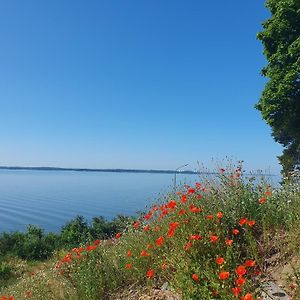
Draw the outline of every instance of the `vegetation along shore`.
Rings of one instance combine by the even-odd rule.
[[[166,195],[144,213],[134,218],[119,217],[111,222],[106,222],[101,218],[95,218],[90,226],[79,216],[67,224],[59,234],[43,234],[40,229],[31,226],[25,234],[15,233],[1,235],[1,266],[1,292],[4,299],[77,299],[166,299],[171,296],[175,299],[262,299],[261,293],[265,282],[274,281],[283,286],[287,293],[296,299],[300,277],[299,264],[299,245],[300,187],[299,174],[295,173],[278,187],[274,188],[262,178],[259,183],[253,178],[243,178],[241,165],[231,170],[221,169],[217,178],[204,179],[193,186],[182,186]]]

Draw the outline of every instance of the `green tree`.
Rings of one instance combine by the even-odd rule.
[[[70,221],[64,226],[62,228],[60,238],[62,245],[62,246],[66,246],[68,248],[72,248],[77,247],[81,244],[84,244],[88,242],[91,238],[91,237],[88,224],[86,220],[85,220],[83,216],[76,216],[75,218]]]
[[[283,174],[288,175],[290,171],[299,168],[300,162],[300,0],[266,0],[266,7],[271,11],[271,17],[263,23],[263,31],[257,34],[258,39],[262,41],[264,48],[264,53],[268,61],[268,65],[262,69],[262,75],[269,78],[261,97],[259,101],[256,105],[256,108],[261,111],[263,119],[271,126],[274,139],[284,146],[283,154],[278,157],[283,169]]]
[[[44,230],[37,226],[33,225],[28,225],[26,234],[21,234],[21,238],[15,245],[15,251],[18,256],[25,259],[34,260],[38,260],[45,259],[51,256],[53,251],[57,248],[56,242],[57,238],[54,234],[50,233],[47,235],[44,234]]]

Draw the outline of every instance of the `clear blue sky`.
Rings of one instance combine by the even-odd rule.
[[[227,156],[245,161],[247,170],[268,169],[277,174],[280,169],[276,157],[283,149],[273,141],[270,130],[254,107],[261,94],[266,80],[260,76],[260,70],[266,63],[260,42],[256,38],[256,34],[261,28],[261,22],[270,16],[262,0],[243,1],[155,0],[99,0],[79,1],[53,0],[49,1],[31,0],[0,1],[0,165],[85,167],[98,168],[144,168],[173,169],[188,162],[192,168],[199,161],[208,167],[212,167],[211,158],[221,159]]]

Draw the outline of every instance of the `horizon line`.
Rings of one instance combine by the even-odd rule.
[[[186,170],[154,169],[138,169],[116,168],[74,168],[46,166],[0,166],[0,169],[13,170],[33,170],[40,171],[44,170],[53,171],[65,171],[88,172],[110,172],[145,173],[151,173],[180,174],[205,174],[216,175],[220,172],[212,171],[198,171]],[[242,174],[248,176],[281,176],[280,174],[262,173],[257,172],[255,173],[248,173],[250,172]]]

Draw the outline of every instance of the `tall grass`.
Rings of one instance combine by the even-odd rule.
[[[271,255],[275,244],[278,248],[286,239],[273,240],[277,236],[281,237],[295,231],[295,224],[299,223],[300,197],[299,180],[296,179],[274,190],[264,179],[257,183],[253,178],[243,178],[242,166],[238,166],[233,169],[221,170],[218,178],[201,181],[194,186],[181,186],[176,192],[166,195],[165,201],[156,204],[136,221],[128,223],[125,230],[108,240],[97,240],[89,245],[79,246],[69,251],[57,253],[57,261],[53,267],[43,270],[41,277],[31,276],[29,280],[25,278],[16,285],[7,288],[4,292],[22,300],[25,296],[33,299],[111,299],[126,298],[131,289],[148,289],[159,288],[167,282],[170,289],[183,299],[240,299],[244,300],[259,299],[259,287],[267,269],[265,258]]]

